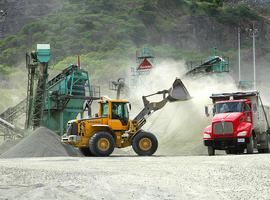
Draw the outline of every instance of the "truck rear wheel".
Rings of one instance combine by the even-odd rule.
[[[252,135],[250,138],[249,144],[248,142],[247,147],[247,154],[253,154],[254,148],[254,140]]]
[[[152,133],[146,132],[141,131],[141,132],[134,136],[133,140],[132,141],[132,147],[135,152],[140,156],[150,156],[156,152],[158,145],[158,141],[156,137]]]
[[[97,156],[108,156],[113,152],[115,144],[114,143],[114,139],[113,137],[110,133],[106,132],[101,131],[103,132],[98,132],[96,133],[90,138],[89,143],[90,152],[94,155]]]
[[[267,142],[266,140],[266,145],[267,145],[265,149],[263,149],[263,153],[270,153],[270,136],[268,133],[266,136]]]
[[[208,146],[208,155],[211,156],[215,155],[215,150],[212,146]]]

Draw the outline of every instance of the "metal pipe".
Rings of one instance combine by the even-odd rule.
[[[257,32],[258,34],[258,29],[255,29],[255,23],[253,22],[252,28],[248,29],[247,30],[252,38],[253,40],[253,89],[256,90],[256,49],[255,44],[256,46],[255,41]]]
[[[256,90],[256,54],[255,50],[256,52],[255,47],[255,35],[254,22],[253,25],[252,35],[253,39],[253,63],[254,77],[254,90]]]
[[[238,80],[240,84],[241,78],[241,37],[240,33],[241,35],[241,30],[239,26],[238,29],[238,65],[239,69]]]
[[[77,59],[77,65],[80,70],[80,56],[78,54]]]

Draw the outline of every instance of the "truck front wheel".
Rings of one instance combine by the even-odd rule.
[[[226,154],[232,154],[232,150],[225,150]]]
[[[242,150],[230,149],[232,150],[225,150],[226,154],[237,154],[242,152],[243,154]]]
[[[152,133],[146,132],[141,131],[141,132],[134,136],[133,140],[132,141],[132,147],[133,149],[138,155],[143,156],[150,156],[156,152],[158,145],[158,141],[156,137]]]
[[[212,146],[208,146],[208,155],[211,156],[215,155],[215,150]]]
[[[113,136],[110,133],[102,131],[96,133],[90,138],[89,143],[90,152],[94,155],[97,156],[108,156],[113,152],[115,144],[114,145],[114,140]]]
[[[236,152],[239,154],[243,154],[244,153],[244,149],[240,149]]]
[[[249,144],[248,142],[247,147],[247,154],[253,154],[254,148],[254,140],[252,135],[250,138]]]

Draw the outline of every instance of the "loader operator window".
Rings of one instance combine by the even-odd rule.
[[[108,103],[102,103],[101,106],[102,111],[102,115],[100,116],[104,117],[108,117]]]
[[[243,112],[244,110],[244,103],[240,102],[227,102],[223,103],[217,103],[215,106],[216,113],[221,113],[238,112]]]
[[[119,119],[122,123],[123,125],[127,125],[129,117],[128,106],[128,104],[126,103],[121,103],[116,102],[112,103],[112,119]]]

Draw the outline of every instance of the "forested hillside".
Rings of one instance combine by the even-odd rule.
[[[50,43],[52,48],[54,65],[62,61],[58,68],[72,60],[66,57],[80,54],[83,55],[84,61],[89,66],[101,67],[109,64],[113,67],[118,67],[127,63],[126,61],[134,58],[135,50],[145,45],[151,47],[158,58],[191,59],[209,54],[211,48],[215,47],[231,56],[236,46],[236,27],[239,25],[243,27],[249,27],[254,20],[263,29],[260,33],[260,39],[259,44],[263,48],[270,45],[264,42],[267,36],[265,22],[253,11],[244,5],[240,4],[232,6],[221,2],[223,1],[161,0],[155,0],[151,1],[143,0],[83,0],[79,1],[71,0],[63,0],[62,5],[48,11],[48,13],[39,19],[25,24],[19,31],[14,34],[1,39],[0,46],[1,51],[0,56],[0,69],[2,73],[9,73],[13,71],[12,69],[24,60],[24,53],[35,48],[36,43]],[[247,40],[243,45],[247,47],[251,44]],[[29,8],[34,4],[25,5]],[[13,13],[10,7],[8,12]],[[117,61],[112,63],[112,60]]]
[[[268,68],[270,47],[270,28],[267,12],[261,10],[268,10],[267,6],[253,6],[252,2],[248,1],[190,0],[82,0],[50,0],[46,1],[36,0],[24,0],[19,1],[5,0],[0,2],[1,9],[7,10],[8,14],[5,19],[0,21],[1,36],[0,45],[0,78],[1,98],[0,111],[8,105],[14,105],[26,96],[26,82],[27,76],[25,68],[25,52],[29,52],[35,49],[37,43],[50,43],[52,50],[52,59],[50,63],[50,75],[55,74],[71,63],[76,63],[76,55],[81,55],[82,66],[89,71],[91,80],[94,84],[101,85],[103,89],[108,87],[108,80],[114,77],[123,77],[129,72],[130,68],[135,65],[135,51],[145,45],[152,50],[157,59],[157,64],[165,60],[187,61],[200,60],[212,54],[212,48],[217,47],[219,55],[229,57],[233,76],[237,77],[237,27],[241,27],[242,63],[247,79],[251,77],[252,63],[252,40],[246,31],[254,22],[259,31],[256,40],[256,50],[257,62],[261,69],[259,73],[265,74],[263,69]]]

